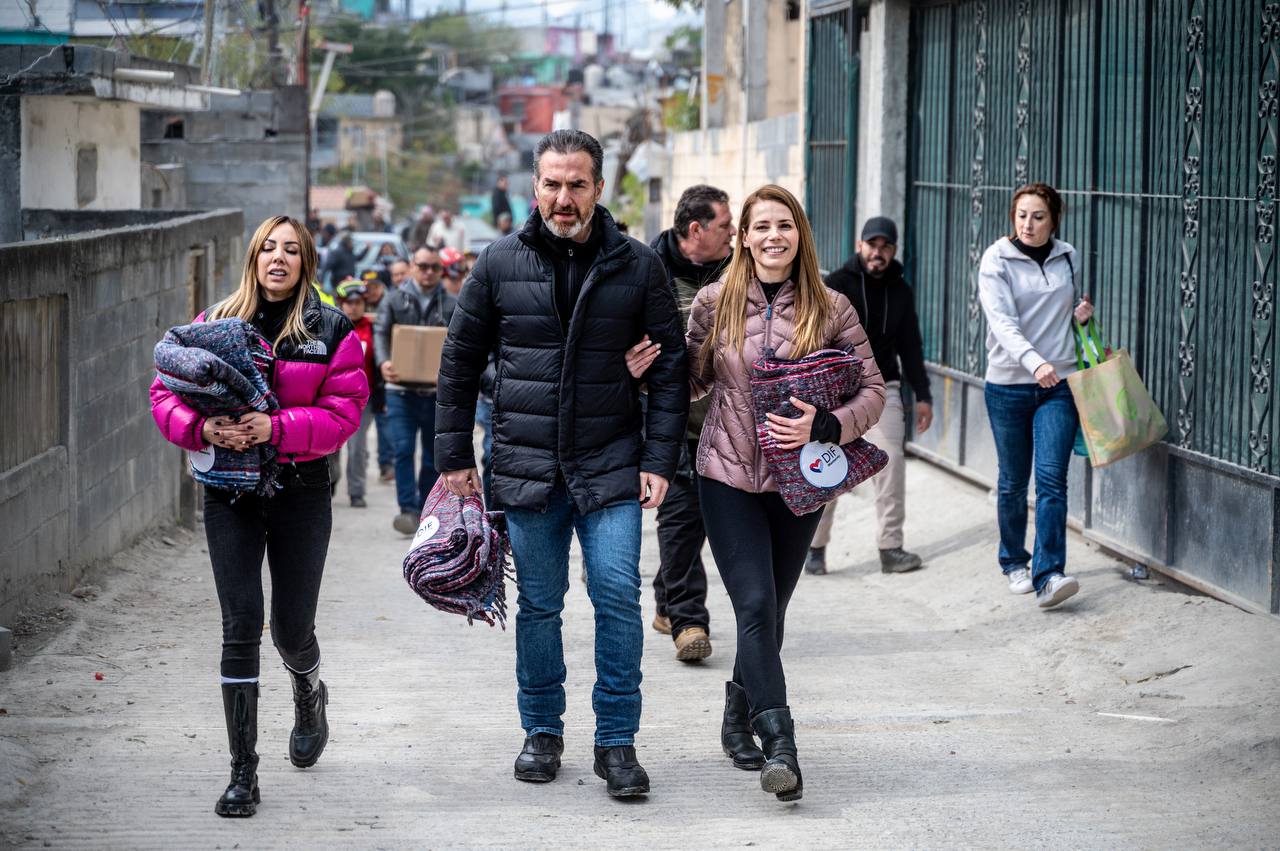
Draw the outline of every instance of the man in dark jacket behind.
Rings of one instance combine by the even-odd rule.
[[[460,298],[442,355],[435,460],[451,493],[467,496],[480,488],[472,443],[477,397],[490,351],[497,350],[493,421],[492,497],[505,509],[517,574],[518,602],[516,625],[518,704],[526,739],[514,766],[516,779],[541,783],[555,779],[562,751],[565,670],[560,615],[568,585],[569,540],[576,530],[583,553],[589,596],[595,609],[595,771],[615,798],[647,794],[650,780],[636,758],[633,739],[639,727],[642,643],[639,568],[641,509],[660,506],[676,467],[688,408],[685,350],[679,315],[660,260],[646,245],[620,235],[610,214],[596,203],[603,189],[601,145],[579,131],[561,130],[544,137],[535,148],[534,194],[538,204],[520,232],[494,242],[481,253]],[[648,373],[648,410],[642,417],[637,384],[624,360],[629,345],[646,334],[663,349]]]
[[[902,265],[895,259],[898,237],[896,224],[888,217],[873,217],[866,222],[856,247],[857,253],[841,268],[827,276],[827,286],[845,295],[856,309],[886,384],[886,405],[880,420],[864,437],[887,452],[888,466],[872,479],[875,495],[881,568],[884,573],[906,572],[921,567],[920,556],[903,550],[905,471],[904,441],[905,423],[901,394],[901,381],[904,374],[916,398],[914,422],[917,433],[927,431],[932,421],[932,401],[924,361],[922,340],[911,288],[903,278]],[[835,508],[834,501],[827,506],[812,545],[806,568],[810,573],[825,574],[825,549],[830,537]]]
[[[657,613],[653,628],[672,635],[678,661],[695,662],[711,655],[706,571],[700,556],[705,540],[696,476],[691,463],[710,401],[709,397],[691,404],[680,465],[657,515],[660,566],[653,583]],[[734,230],[726,192],[712,186],[698,185],[685,189],[676,206],[674,227],[659,234],[650,245],[662,260],[681,311],[682,326],[687,323],[689,309],[696,294],[704,286],[719,279],[728,264]]]

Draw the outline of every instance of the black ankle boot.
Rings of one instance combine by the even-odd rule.
[[[594,746],[594,773],[607,782],[607,794],[612,797],[624,798],[649,794],[650,782],[647,773],[638,762],[634,746],[616,746],[608,747]]]
[[[721,740],[724,753],[732,759],[735,767],[745,770],[759,770],[764,765],[765,759],[764,754],[756,744],[749,718],[749,709],[746,695],[742,687],[731,680],[725,683],[726,698],[721,733]]]
[[[295,709],[295,724],[290,737],[289,757],[293,765],[300,768],[311,767],[317,762],[327,743],[328,729],[325,707],[327,703],[327,686],[319,679],[318,666],[309,673],[300,675],[288,668],[292,680]]]
[[[229,785],[215,806],[215,814],[227,817],[249,817],[255,814],[260,797],[256,773],[259,759],[256,753],[258,683],[227,683],[221,686],[231,759],[231,776]]]
[[[798,764],[793,722],[788,706],[761,712],[752,719],[752,724],[761,741],[762,747],[767,759],[761,771],[761,786],[764,791],[774,793],[780,801],[794,801],[802,798],[803,782]]]

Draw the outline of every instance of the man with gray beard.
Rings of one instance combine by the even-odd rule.
[[[604,185],[600,143],[581,131],[561,130],[544,137],[535,148],[534,192],[538,205],[521,230],[490,245],[481,253],[461,294],[443,351],[437,412],[436,463],[447,488],[463,497],[480,490],[472,438],[480,379],[492,352],[497,351],[493,414],[492,500],[505,509],[517,575],[516,654],[518,705],[526,739],[513,769],[517,780],[544,783],[556,779],[562,751],[566,675],[561,630],[571,537],[576,533],[582,549],[589,596],[595,609],[594,770],[614,798],[645,795],[650,783],[633,747],[641,715],[640,662],[644,636],[641,617],[639,564],[642,510],[661,505],[678,461],[689,403],[683,328],[662,262],[649,247],[620,233],[610,213],[597,203]],[[649,400],[644,413],[625,359],[630,345],[646,335],[662,348],[646,375]]]

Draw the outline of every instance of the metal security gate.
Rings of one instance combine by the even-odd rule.
[[[1157,565],[1222,558],[1231,552],[1231,537],[1195,544],[1188,494],[1246,515],[1264,534],[1241,556],[1256,562],[1235,568],[1196,567],[1204,583],[1271,612],[1280,611],[1280,422],[1274,373],[1280,354],[1276,323],[1276,190],[1280,71],[1280,3],[1264,0],[955,0],[917,3],[912,9],[907,200],[904,257],[917,297],[928,357],[940,374],[974,387],[985,368],[985,327],[977,299],[977,264],[984,249],[1009,229],[1008,208],[1013,188],[1028,181],[1048,181],[1061,191],[1068,206],[1059,234],[1079,251],[1081,287],[1093,296],[1109,343],[1128,350],[1172,427],[1159,463],[1146,460],[1080,475],[1084,504],[1076,507],[1085,529],[1114,524],[1097,535]],[[962,434],[937,451],[962,467],[983,454],[976,434]],[[1139,522],[1109,502],[1122,498],[1154,502],[1160,510]],[[982,420],[980,393],[965,410],[973,425]],[[1132,488],[1115,485],[1129,475]]]
[[[825,269],[838,268],[853,251],[856,182],[857,126],[859,76],[859,40],[862,12],[847,3],[813,3],[808,33],[808,64],[806,148],[806,210],[813,228],[821,265]]]

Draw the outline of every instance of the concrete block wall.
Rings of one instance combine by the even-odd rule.
[[[662,196],[662,220],[666,229],[673,222],[676,204],[682,192],[691,185],[707,182],[728,192],[736,223],[741,204],[747,195],[766,183],[776,183],[793,192],[804,203],[804,153],[802,116],[797,112],[736,126],[671,134],[669,172],[664,181]]]
[[[92,562],[109,557],[155,526],[177,521],[188,483],[182,452],[163,439],[151,420],[147,389],[154,375],[152,348],[167,328],[190,320],[192,310],[230,291],[242,249],[243,215],[237,210],[218,210],[61,238],[0,245],[0,303],[51,297],[66,299],[66,382],[48,392],[66,394],[67,421],[64,441],[0,473],[0,626],[10,624],[29,596],[42,590],[71,590]]]
[[[305,88],[293,86],[274,92],[249,92],[236,96],[212,96],[208,112],[165,113],[151,112],[144,114],[141,129],[143,163],[156,167],[185,163],[183,195],[184,205],[197,209],[240,208],[244,213],[244,237],[246,242],[263,219],[283,213],[304,220],[307,210],[307,133]],[[183,138],[163,138],[169,122],[182,119]]]

